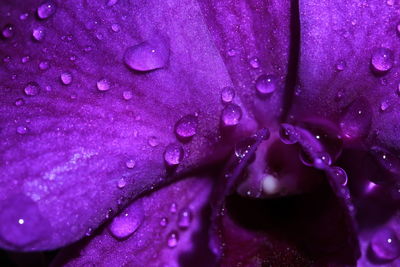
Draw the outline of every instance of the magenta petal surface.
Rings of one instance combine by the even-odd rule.
[[[7,1],[0,6],[0,24],[5,26],[0,44],[0,95],[1,99],[0,118],[0,217],[9,218],[1,222],[5,228],[0,231],[0,247],[16,250],[34,250],[53,249],[77,240],[94,229],[103,222],[109,209],[117,209],[117,203],[123,204],[122,197],[134,197],[164,181],[167,175],[174,171],[176,175],[207,162],[211,162],[225,154],[227,147],[215,145],[221,140],[219,130],[223,106],[220,99],[220,89],[233,84],[204,21],[201,9],[195,1],[77,1]],[[182,155],[165,158],[164,150],[169,144],[178,142],[174,132],[175,123],[188,114],[197,118],[196,131],[188,142],[182,143]],[[243,108],[240,123],[230,131],[226,141],[254,127],[247,111]],[[30,235],[38,225],[47,225],[46,230],[33,240],[19,240],[19,235]],[[15,196],[30,202],[28,211],[5,203],[23,203],[13,200]],[[174,162],[173,170],[166,167],[169,159]],[[235,99],[235,105],[241,105],[240,99]],[[16,231],[6,234],[10,228]]]
[[[123,240],[116,238],[113,234],[115,227],[115,219],[103,230],[85,244],[73,246],[62,251],[59,257],[53,266],[169,266],[213,266],[212,255],[210,250],[207,255],[207,214],[209,207],[208,197],[211,191],[212,180],[207,178],[187,178],[144,197],[134,202],[125,210],[119,216],[129,213],[135,218],[140,212],[141,218],[141,224],[133,234]],[[127,225],[130,221],[120,222],[116,224]]]

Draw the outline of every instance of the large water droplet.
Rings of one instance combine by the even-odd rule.
[[[37,12],[39,18],[44,19],[48,18],[53,15],[56,11],[56,4],[52,1],[47,1],[43,3],[38,7]]]
[[[224,87],[221,92],[221,99],[223,103],[228,103],[232,102],[235,96],[235,92],[233,87],[229,86],[225,87]]]
[[[167,239],[167,246],[170,248],[174,248],[178,245],[179,239],[179,235],[176,231],[172,231],[172,232],[168,234]]]
[[[342,168],[335,166],[331,168],[332,172],[333,178],[334,179],[340,184],[344,186],[347,184],[348,180],[347,174],[346,173]]]
[[[21,247],[32,246],[37,242],[44,238],[46,235],[51,233],[51,227],[47,220],[42,216],[36,202],[33,201],[28,197],[24,195],[16,195],[1,202],[0,215],[0,238],[6,242],[16,247]]]
[[[97,82],[97,87],[99,91],[108,91],[110,88],[110,82],[106,79],[102,79],[98,81]]]
[[[226,105],[223,110],[221,115],[221,119],[224,126],[236,126],[240,121],[242,117],[242,112],[241,108],[238,105],[231,103],[227,105]]]
[[[394,62],[394,55],[391,49],[381,47],[372,52],[371,63],[374,70],[380,73],[389,71],[393,66]]]
[[[257,78],[255,86],[256,86],[257,92],[261,94],[262,95],[267,95],[273,92],[277,89],[277,85],[278,81],[276,76],[272,75],[262,75]]]
[[[178,144],[172,143],[174,144],[169,144],[166,148],[164,154],[164,159],[166,163],[170,166],[176,166],[180,164],[183,158],[184,152],[182,146]]]
[[[33,29],[32,34],[33,38],[37,41],[42,41],[44,39],[45,35],[44,28],[42,27],[38,27]]]
[[[279,132],[281,141],[286,144],[294,144],[299,141],[299,136],[298,132],[292,125],[288,124],[281,124],[280,130]]]
[[[35,82],[31,82],[29,83],[25,86],[24,91],[27,96],[35,96],[39,94],[40,90],[39,85]]]
[[[175,134],[176,134],[178,138],[185,139],[187,140],[195,135],[197,131],[198,120],[196,119],[198,118],[193,115],[186,115],[176,122],[175,127]]]
[[[362,137],[366,136],[369,132],[372,117],[372,113],[371,108],[368,102],[364,99],[360,98],[351,103],[347,108],[345,112],[340,120],[340,126],[343,136],[349,139],[353,139]]]
[[[370,244],[370,248],[376,257],[382,260],[394,260],[400,256],[400,242],[395,232],[389,227],[385,227],[377,232],[373,237]]]
[[[113,219],[113,220],[109,227],[109,230],[112,235],[113,236],[118,239],[124,239],[128,237],[134,233],[138,228],[141,224],[144,218],[144,213],[142,204],[139,200],[139,202],[132,205],[125,211],[121,214]]]
[[[375,158],[383,168],[389,171],[394,174],[400,175],[400,159],[396,156],[390,152],[383,148],[376,146],[374,146],[370,148],[370,152]]]
[[[67,72],[65,72],[61,74],[60,77],[61,81],[64,85],[68,85],[72,83],[72,78],[73,80],[72,74]]]
[[[192,213],[190,209],[184,209],[179,213],[178,222],[178,227],[183,230],[188,228],[189,227],[191,223],[193,218],[192,217]]]
[[[8,24],[4,26],[2,30],[2,36],[7,39],[11,38],[13,37],[15,33],[15,29],[13,25],[9,24]]]
[[[169,58],[169,49],[165,43],[161,41],[153,40],[151,41],[147,41],[131,47],[127,48],[124,55],[124,61],[127,66],[134,70],[139,71],[150,71],[156,69],[161,68],[165,66]]]

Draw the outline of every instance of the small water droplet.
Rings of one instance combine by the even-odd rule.
[[[151,147],[155,147],[158,146],[159,143],[157,137],[153,136],[150,136],[148,139],[148,143]]]
[[[24,105],[25,101],[23,100],[25,99],[19,98],[15,101],[15,105],[17,106],[21,106]]]
[[[126,185],[126,180],[124,178],[120,178],[117,183],[117,187],[120,189],[124,188]]]
[[[178,138],[184,139],[188,139],[194,136],[197,132],[197,125],[198,123],[197,119],[198,118],[193,115],[186,115],[176,122],[175,127],[175,134],[176,134]]]
[[[124,91],[123,92],[123,97],[125,100],[129,100],[132,99],[133,95],[132,91],[128,90]]]
[[[28,17],[29,16],[28,13],[24,13],[20,15],[19,18],[21,20],[26,20]]]
[[[13,25],[9,24],[8,24],[4,26],[2,30],[2,34],[4,38],[8,39],[13,37],[15,33],[15,29]]]
[[[376,257],[382,260],[386,260],[391,261],[399,257],[400,255],[400,242],[396,234],[392,229],[388,227],[384,227],[384,228],[378,231],[373,237],[370,244],[370,248]]]
[[[224,87],[221,92],[221,99],[223,103],[228,103],[232,102],[235,96],[235,92],[233,87],[229,86],[225,87]]]
[[[348,179],[346,172],[340,167],[335,166],[331,168],[332,170],[333,178],[340,184],[344,186],[347,185]]]
[[[168,234],[167,241],[167,246],[170,248],[175,248],[178,244],[179,240],[179,236],[177,232],[176,231],[172,231],[172,232]]]
[[[166,217],[162,217],[164,218],[161,218],[160,222],[160,226],[165,227],[168,225],[168,219]]]
[[[170,208],[170,212],[172,213],[176,213],[177,211],[177,205],[175,202],[171,204]]]
[[[72,78],[73,80],[72,74],[68,72],[63,72],[65,73],[62,73],[60,77],[61,81],[64,85],[68,85],[72,83]]]
[[[238,105],[230,103],[227,105],[226,105],[222,111],[221,118],[223,125],[223,126],[227,126],[229,127],[238,125],[242,117],[242,112],[241,108]]]
[[[112,222],[109,227],[109,232],[110,230],[111,235],[117,239],[124,239],[128,237],[134,233],[138,229],[142,222],[144,218],[144,213],[142,203],[140,202],[136,202],[120,215],[114,218]]]
[[[86,236],[88,237],[92,235],[93,233],[93,228],[89,227],[85,233]]]
[[[188,228],[189,227],[191,223],[193,218],[192,217],[192,213],[190,209],[183,209],[180,213],[178,219],[178,227],[183,230]]]
[[[299,138],[298,132],[297,131],[292,125],[288,124],[281,124],[280,130],[279,132],[281,141],[286,144],[294,144],[298,142]]]
[[[260,67],[259,59],[257,57],[253,57],[249,59],[249,63],[252,68],[257,69]]]
[[[136,163],[133,159],[129,159],[131,160],[127,160],[126,163],[126,167],[130,169],[133,169],[135,167]]]
[[[39,63],[39,69],[44,71],[45,70],[49,69],[50,66],[48,61],[43,61]]]
[[[113,211],[110,207],[107,211],[105,218],[107,219],[111,218],[111,217],[113,213]]]
[[[371,62],[372,66],[374,70],[380,73],[389,71],[393,66],[394,62],[394,55],[391,49],[381,47],[377,49],[372,53]]]
[[[276,90],[277,88],[277,84],[278,80],[277,80],[276,76],[272,75],[262,75],[257,78],[255,86],[256,86],[257,92],[261,94],[262,95],[266,95],[270,94]]]
[[[227,52],[228,56],[232,57],[237,55],[238,53],[239,52],[235,49],[229,49]]]
[[[99,79],[101,80],[97,81],[97,87],[99,91],[108,91],[110,88],[110,82],[106,79]]]
[[[184,152],[182,146],[178,144],[174,143],[173,144],[169,144],[166,148],[164,154],[164,159],[168,166],[176,166],[180,164],[183,158],[184,154]]]
[[[359,138],[364,136],[368,134],[370,127],[372,117],[372,113],[371,108],[368,102],[364,99],[360,98],[351,103],[347,108],[342,116],[339,124],[342,132],[343,136],[349,139]]]
[[[336,69],[339,71],[343,71],[346,67],[346,62],[344,61],[339,61],[336,66]]]
[[[111,29],[113,30],[111,31],[118,32],[120,31],[120,26],[117,24],[112,24]]]
[[[29,83],[25,86],[24,91],[27,96],[34,96],[38,95],[40,90],[39,85],[35,82],[31,82]]]
[[[147,41],[131,47],[127,48],[124,55],[124,61],[127,66],[134,70],[139,71],[149,71],[161,68],[165,66],[169,58],[169,49],[164,42],[155,40]]]
[[[388,101],[383,101],[382,103],[381,101],[380,109],[381,111],[385,111],[389,108],[389,104]]]
[[[30,61],[30,56],[25,56],[21,58],[21,62],[24,64]]]
[[[56,11],[56,4],[52,1],[46,1],[39,6],[37,10],[38,17],[41,19],[46,19],[53,15]]]
[[[18,126],[17,129],[17,133],[22,134],[20,135],[27,133],[28,130],[27,127],[23,126]]]
[[[45,32],[43,27],[38,27],[33,29],[32,34],[33,38],[37,41],[41,41],[43,40],[45,36]]]

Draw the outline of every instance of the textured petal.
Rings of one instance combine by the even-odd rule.
[[[138,203],[134,203],[121,213],[124,214],[134,207],[131,214],[143,213],[141,224],[132,235],[123,240],[119,240],[113,237],[115,220],[96,236],[85,244],[76,245],[63,251],[53,266],[158,266],[213,266],[213,255],[207,248],[207,218],[209,212],[208,199],[211,190],[212,180],[205,178],[188,178],[153,193],[139,200],[143,209],[137,209]],[[184,216],[187,211],[190,217]],[[119,224],[127,224],[125,222]]]
[[[0,118],[0,169],[2,176],[0,183],[0,216],[2,220],[0,227],[0,247],[18,250],[34,250],[55,248],[74,241],[90,232],[105,220],[108,209],[117,209],[117,203],[123,204],[121,197],[134,197],[164,181],[168,171],[179,173],[222,157],[229,147],[215,144],[220,140],[220,117],[223,107],[220,98],[220,89],[232,84],[223,62],[204,23],[200,7],[193,1],[76,1],[67,2],[7,1],[0,5],[2,36],[0,41],[1,65],[0,71],[1,95]],[[175,122],[188,114],[196,117],[196,134],[180,146],[174,131]],[[224,141],[229,142],[234,135],[252,129],[253,125],[245,109],[239,126],[224,132]],[[173,168],[165,168],[163,154],[165,159]],[[234,100],[236,110],[241,101]],[[234,112],[233,120],[239,119]],[[167,146],[169,152],[163,153]]]

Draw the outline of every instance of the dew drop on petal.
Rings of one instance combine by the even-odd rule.
[[[382,112],[387,110],[389,107],[390,106],[388,101],[382,101],[380,105],[380,109]]]
[[[123,97],[125,100],[129,100],[132,99],[133,95],[132,91],[128,90],[124,91],[123,92]]]
[[[22,56],[21,62],[24,64],[30,61],[30,56],[24,56],[23,58]]]
[[[15,101],[15,105],[17,106],[21,106],[24,105],[25,101],[23,100],[25,99],[19,98]]]
[[[39,90],[39,85],[35,82],[31,82],[29,83],[25,86],[24,91],[27,96],[35,96],[39,94],[40,88]]]
[[[192,213],[190,209],[184,209],[180,211],[177,223],[179,228],[185,230],[183,229],[187,229],[190,225],[192,221]]]
[[[43,27],[38,27],[33,29],[32,34],[33,38],[37,41],[41,41],[43,40],[45,36],[45,32]]]
[[[112,24],[111,27],[112,31],[117,32],[121,31],[120,30],[120,26],[117,24]]]
[[[126,163],[125,162],[127,168],[132,169],[135,167],[136,163],[133,159],[129,159],[131,160],[127,160]]]
[[[340,184],[344,186],[347,184],[348,180],[348,178],[346,172],[340,167],[335,166],[331,168],[332,172],[333,178],[334,179]]]
[[[117,183],[117,187],[120,189],[123,189],[126,185],[126,181],[123,177],[119,179]]]
[[[350,104],[345,111],[341,118],[339,123],[342,133],[345,138],[352,139],[359,138],[365,136],[369,133],[370,126],[372,118],[372,113],[370,105],[365,99],[358,99]]]
[[[24,13],[20,15],[19,18],[21,20],[26,20],[28,18],[29,14],[28,13]]]
[[[370,247],[372,251],[376,257],[382,260],[394,260],[400,256],[400,242],[396,234],[392,229],[388,227],[384,227],[376,233],[371,240]]]
[[[235,96],[235,92],[233,87],[229,86],[225,87],[224,87],[221,92],[221,99],[223,103],[228,103],[232,102]]]
[[[124,55],[124,61],[127,66],[132,69],[138,71],[149,71],[161,68],[165,66],[169,58],[169,49],[165,43],[161,41],[155,40],[147,41],[131,47],[127,48]]]
[[[177,212],[177,205],[175,202],[171,204],[170,208],[170,212],[174,214],[175,213]]]
[[[394,62],[394,55],[391,49],[381,47],[373,51],[371,58],[371,63],[374,70],[378,72],[386,72],[390,70],[393,66]]]
[[[288,124],[281,124],[280,130],[279,132],[281,141],[286,144],[293,144],[297,143],[299,139],[299,135],[297,131],[292,125]]]
[[[231,103],[224,107],[223,111],[222,109],[221,120],[224,126],[234,126],[238,125],[242,117],[242,112],[241,108],[238,105]]]
[[[157,137],[153,136],[150,136],[148,139],[148,143],[151,147],[155,147],[158,146],[159,143]]]
[[[99,79],[101,80],[97,81],[97,89],[100,91],[108,91],[110,88],[110,84],[108,80],[106,79]]]
[[[48,61],[43,61],[39,63],[39,69],[43,71],[49,69],[50,66]]]
[[[161,218],[160,222],[160,226],[165,227],[167,226],[169,221],[168,222],[168,218],[164,217],[162,218]]]
[[[112,236],[118,239],[124,239],[128,237],[134,233],[138,229],[142,222],[144,218],[144,212],[141,203],[135,203],[126,211],[114,218],[112,222],[109,226],[109,230]]]
[[[178,138],[187,139],[188,139],[194,136],[197,132],[197,126],[198,122],[197,118],[193,115],[186,115],[176,122],[175,127],[175,134],[176,134]]]
[[[175,248],[178,244],[179,240],[179,236],[178,232],[174,231],[173,231],[169,233],[167,237],[167,246],[170,248]]]
[[[46,19],[53,15],[56,11],[56,4],[52,1],[46,1],[39,6],[37,10],[38,17],[42,19]]]
[[[61,74],[60,77],[61,81],[64,85],[68,85],[72,83],[72,78],[73,80],[72,74],[67,72],[65,72]]]
[[[174,143],[173,144],[169,144],[166,148],[164,152],[164,159],[168,166],[176,166],[180,164],[183,158],[184,152],[182,146],[178,144]]]
[[[262,75],[257,78],[255,86],[256,86],[257,92],[261,94],[262,95],[266,95],[270,94],[276,90],[278,81],[276,76],[272,75]]]
[[[252,57],[249,59],[249,63],[252,68],[257,69],[260,67],[259,59],[256,57]]]
[[[18,126],[16,130],[18,134],[24,135],[23,134],[27,133],[28,130],[27,127],[23,126]]]
[[[2,201],[0,209],[0,218],[1,222],[0,227],[0,238],[6,242],[14,246],[18,247],[33,246],[51,232],[51,227],[47,220],[42,215],[36,203],[28,197],[24,195],[16,195],[8,199]]]
[[[256,137],[248,137],[238,142],[235,146],[235,151],[234,149],[235,155],[238,159],[241,159],[245,157],[249,151],[250,148],[256,143],[257,139]]]
[[[13,37],[15,33],[15,29],[13,25],[9,24],[8,24],[4,26],[2,30],[2,36],[7,39],[11,38]]]
[[[346,67],[346,62],[344,61],[339,61],[336,66],[336,69],[339,71],[343,71]]]

